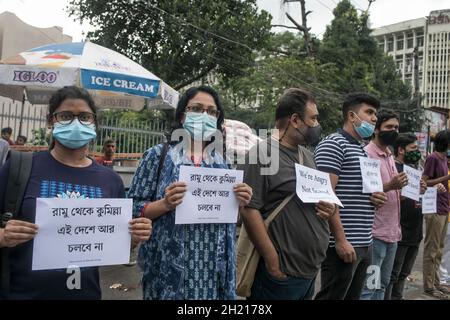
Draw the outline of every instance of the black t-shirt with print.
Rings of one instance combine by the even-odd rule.
[[[54,159],[49,152],[34,153],[31,175],[25,194],[23,204],[18,219],[34,223],[36,207],[36,198],[125,198],[123,183],[119,175],[112,170],[98,164],[94,160],[90,166],[82,168],[76,168],[67,166]],[[0,291],[0,299],[101,299],[101,293],[99,278],[99,272],[97,267],[81,268],[79,289],[69,289],[67,283],[73,273],[65,269],[32,271],[33,241],[29,241],[10,249],[10,291],[7,293]],[[4,203],[7,185],[7,179],[10,165],[8,160],[0,170],[0,208],[4,208]]]

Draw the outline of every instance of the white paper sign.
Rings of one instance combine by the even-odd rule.
[[[35,222],[39,227],[38,232],[34,240],[32,270],[41,270],[67,268],[71,266],[83,267],[124,264],[129,262],[131,239],[129,231],[129,222],[132,218],[132,199],[70,199],[48,198],[38,198],[36,204],[36,218]]]
[[[242,183],[243,179],[243,170],[234,170],[211,168],[207,168],[188,166],[180,166],[179,181],[187,182],[187,191],[182,203],[177,206],[175,214],[175,224],[221,223],[236,223],[239,207],[239,203],[233,189],[236,184]]]
[[[412,199],[416,201],[419,201],[420,195],[420,182],[422,174],[422,172],[411,167],[406,165],[404,165],[404,171],[406,174],[408,178],[408,185],[402,188],[402,190],[401,195],[408,198]]]
[[[305,203],[317,203],[320,201],[324,201],[336,204],[343,207],[342,203],[337,197],[334,192],[332,188],[329,174],[324,172],[319,171],[296,163],[295,165],[296,177],[296,192],[299,198]]]
[[[368,157],[359,157],[363,183],[363,193],[383,192],[383,187],[381,175],[381,164],[380,160],[367,158]]]
[[[436,213],[437,211],[437,188],[435,187],[428,187],[426,191],[422,196],[422,214],[429,214]]]

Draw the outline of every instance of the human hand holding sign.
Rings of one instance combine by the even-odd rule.
[[[404,172],[401,173],[393,177],[389,183],[390,188],[388,189],[393,190],[399,190],[408,185],[408,178],[406,173]]]
[[[330,218],[336,213],[337,209],[337,205],[334,204],[329,202],[324,201],[320,201],[316,204],[315,208],[317,215],[321,218],[325,220],[327,220]]]
[[[3,229],[0,229],[0,247],[14,247],[20,244],[28,241],[34,238],[38,231],[38,225],[24,221],[18,220],[9,220]]]
[[[371,202],[377,209],[384,205],[387,200],[387,196],[386,193],[382,192],[376,192],[371,194],[370,200]]]
[[[184,197],[187,191],[187,184],[184,182],[179,181],[173,183],[166,188],[165,191],[164,203],[168,211],[174,210],[178,205],[182,203]]]
[[[252,197],[252,188],[248,185],[245,183],[239,183],[241,184],[236,184],[233,189],[239,202],[239,207],[243,207],[247,206],[250,202]]]

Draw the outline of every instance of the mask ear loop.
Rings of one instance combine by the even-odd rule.
[[[289,120],[288,125],[285,130],[283,134],[279,139],[280,143],[286,134],[288,129],[289,129],[290,125],[290,121]]]

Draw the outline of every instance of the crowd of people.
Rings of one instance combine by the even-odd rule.
[[[434,151],[423,160],[414,133],[399,133],[400,117],[394,111],[381,107],[378,98],[364,93],[349,94],[341,106],[343,126],[321,140],[320,107],[311,92],[298,88],[287,89],[277,103],[274,116],[277,133],[259,142],[247,154],[258,154],[258,150],[271,150],[272,154],[261,154],[255,163],[246,158],[245,163],[236,165],[225,156],[223,145],[213,144],[212,132],[222,132],[225,115],[218,93],[209,86],[189,88],[181,97],[175,112],[173,131],[181,130],[185,133],[182,141],[171,138],[166,142],[153,146],[144,153],[127,194],[119,176],[110,168],[116,147],[113,140],[105,140],[103,157],[94,160],[88,157],[88,145],[96,136],[96,107],[86,90],[73,87],[60,88],[50,100],[48,121],[52,131],[53,142],[49,152],[34,153],[32,173],[19,215],[16,219],[7,221],[0,229],[0,247],[9,247],[11,276],[9,291],[0,289],[0,299],[100,299],[98,267],[83,268],[82,290],[71,290],[66,287],[67,274],[60,270],[32,271],[33,237],[40,231],[35,222],[36,198],[58,197],[57,188],[43,188],[46,184],[57,183],[65,186],[64,192],[73,192],[77,186],[94,186],[100,189],[99,198],[133,198],[133,220],[129,222],[133,245],[139,245],[138,263],[142,271],[143,299],[236,299],[236,223],[218,223],[175,224],[175,211],[187,194],[187,181],[179,181],[180,166],[243,170],[243,182],[234,185],[234,195],[239,205],[239,214],[248,235],[260,256],[249,299],[384,300],[403,299],[405,282],[413,267],[425,231],[423,267],[424,293],[438,299],[448,299],[448,286],[442,283],[439,272],[447,233],[450,173],[447,159],[450,145],[450,130],[439,131],[434,140]],[[296,164],[327,173],[334,191],[344,207],[325,201],[305,203],[296,196]],[[409,183],[404,165],[422,170],[420,193],[424,193],[428,187],[436,187],[438,192],[436,213],[423,215],[420,202],[402,196],[401,190]],[[364,191],[360,158],[377,159],[380,164],[382,191],[368,193]],[[10,164],[8,159],[0,170],[0,208],[3,208]],[[0,141],[0,165],[2,160],[2,142],[6,151],[11,138],[2,131],[2,136],[7,143]],[[267,229],[264,220],[275,210],[281,210]],[[276,172],[262,173],[275,159],[279,163]],[[320,270],[321,288],[314,288]]]

